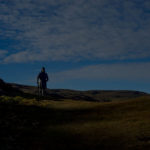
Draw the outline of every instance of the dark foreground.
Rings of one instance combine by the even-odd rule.
[[[0,98],[0,150],[64,150],[78,150],[76,149],[85,150],[139,150],[150,149],[150,97],[138,98],[121,102],[107,102],[103,103],[66,100],[54,101],[56,100],[43,100],[38,102],[34,99],[27,99],[19,97],[15,97],[13,98],[4,96]]]

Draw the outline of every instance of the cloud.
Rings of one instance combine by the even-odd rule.
[[[135,81],[150,82],[150,71],[146,68],[149,68],[150,67],[150,63],[124,63],[122,64],[107,64],[91,65],[84,67],[79,68],[65,71],[52,74],[53,80],[53,82],[57,82],[71,80],[93,80],[114,80],[131,81]]]
[[[3,38],[9,38],[18,41],[11,45],[16,51],[12,53],[10,50],[9,54],[2,60],[6,63],[16,62],[49,61],[69,61],[92,60],[120,60],[145,58],[150,57],[150,45],[149,41],[150,37],[150,18],[148,3],[148,1],[140,1],[136,0],[132,1],[114,0],[115,1],[107,0],[98,1],[100,0],[82,0],[78,1],[74,0],[71,1],[61,0],[56,1],[52,0],[14,0],[10,3],[0,3],[1,8],[0,13],[0,21],[2,22],[0,25],[0,32]]]
[[[0,50],[0,58],[4,57],[8,52],[9,51],[4,50]]]

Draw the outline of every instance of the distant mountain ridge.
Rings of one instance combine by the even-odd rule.
[[[116,100],[123,100],[131,98],[135,98],[137,97],[149,95],[147,93],[138,91],[122,90],[96,90],[80,91],[76,90],[62,89],[47,89],[47,99],[51,99],[55,100],[60,99],[69,99],[78,100],[95,101],[104,102]],[[38,95],[38,90],[36,86],[31,86],[23,85],[12,83],[8,83],[8,85],[15,89],[16,89],[23,93],[28,94],[34,95]]]

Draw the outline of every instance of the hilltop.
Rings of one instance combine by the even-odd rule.
[[[65,89],[47,89],[47,96],[44,98],[49,99],[56,99],[54,100],[65,99],[81,100],[90,101],[94,101],[105,102],[117,100],[123,100],[131,98],[135,98],[148,95],[147,93],[142,92],[138,91],[122,90],[95,90],[81,91]],[[33,97],[38,95],[38,91],[37,87],[33,86],[24,85],[12,83],[6,83],[2,80],[0,80],[0,95],[10,95],[15,96],[19,95],[24,96],[22,95],[29,96],[27,95],[33,96]]]

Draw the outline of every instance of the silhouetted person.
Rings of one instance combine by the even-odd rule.
[[[48,76],[46,72],[45,73],[45,69],[46,68],[42,67],[41,71],[38,75],[37,78],[37,82],[39,90],[39,95],[44,96],[45,92],[45,91],[47,87]]]

